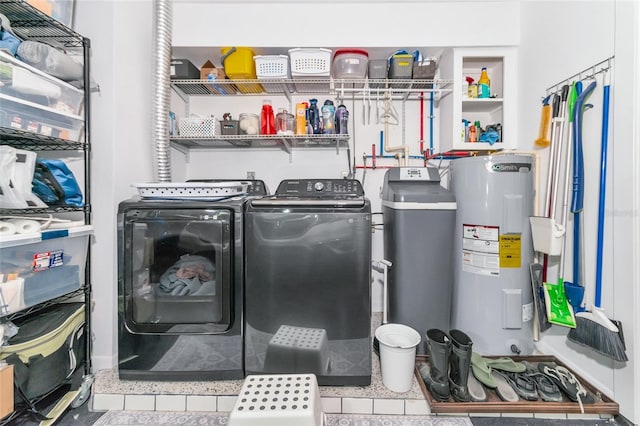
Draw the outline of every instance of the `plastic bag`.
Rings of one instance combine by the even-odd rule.
[[[62,160],[50,159],[37,160],[32,184],[34,193],[43,201],[49,205],[63,205],[79,207],[83,206],[83,198],[81,189],[73,173]]]

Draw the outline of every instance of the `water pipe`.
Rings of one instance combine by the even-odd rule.
[[[434,95],[433,90],[430,94],[430,114],[429,118],[430,124],[430,142],[429,147],[430,154],[433,154],[434,148],[434,130],[433,132],[434,126]]]
[[[382,324],[386,324],[388,321],[387,315],[388,309],[388,268],[392,266],[392,262],[385,259],[378,261],[372,261],[372,267],[377,270],[382,270],[383,274],[383,313]]]
[[[384,118],[384,150],[388,152],[402,152],[404,157],[400,159],[401,165],[407,166],[409,157],[409,147],[405,144],[394,146],[393,147],[389,145],[389,118],[388,114],[385,114]],[[388,92],[385,95],[385,111],[389,111],[390,105],[390,96]]]
[[[419,151],[422,155],[424,152],[424,96],[423,92],[421,92],[419,97],[420,101],[420,119],[419,124],[420,122],[419,131]]]

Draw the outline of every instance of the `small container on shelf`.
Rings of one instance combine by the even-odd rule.
[[[5,52],[0,50],[0,94],[8,96],[27,103],[36,104],[66,114],[81,115],[83,111],[84,92],[66,82],[49,75],[40,70],[17,59]]]
[[[240,134],[245,135],[258,135],[260,132],[260,118],[257,114],[249,113],[241,113],[239,116],[239,126]]]
[[[0,126],[28,132],[48,137],[52,137],[75,142],[80,142],[84,136],[82,131],[84,127],[84,121],[82,117],[75,115],[65,114],[51,108],[41,106],[37,104],[12,97],[0,93],[0,103],[3,107],[0,111]]]
[[[291,74],[289,64],[289,57],[285,55],[259,55],[254,57],[256,72],[258,80],[264,80],[291,79]],[[283,92],[283,86],[290,92],[294,91],[295,87],[290,83],[261,83],[262,86],[265,92],[274,93]]]
[[[335,79],[363,79],[366,77],[368,66],[368,54],[365,50],[359,49],[340,49],[335,51],[332,67],[332,74]]]
[[[368,80],[383,80],[387,79],[388,75],[388,61],[385,59],[377,59],[373,60],[369,60],[368,65]],[[371,88],[377,88],[384,87],[384,83],[378,82],[370,82],[369,84]]]
[[[93,231],[91,224],[79,227],[0,237],[0,271],[13,277],[10,284],[0,286],[0,291],[6,292],[10,290],[12,294],[2,294],[8,303],[3,312],[0,308],[0,317],[4,316],[80,289],[85,283],[85,269],[89,238]]]
[[[411,79],[412,77],[414,59],[413,55],[404,53],[395,53],[391,58],[388,74],[390,79]]]
[[[248,47],[234,47],[223,47],[221,50],[222,55],[221,60],[227,77],[234,80],[253,80],[257,79],[256,68],[254,60],[255,53],[253,49]],[[263,92],[262,86],[256,83],[236,84],[239,91],[243,93],[259,93]]]
[[[178,126],[179,136],[184,137],[212,137],[216,135],[216,130],[217,124],[214,117],[205,117],[194,114],[188,117],[183,117],[179,119]]]
[[[296,91],[303,93],[308,93],[328,91],[330,87],[331,63],[331,58],[332,50],[323,48],[294,48],[288,50],[291,67],[291,75],[294,80],[299,79],[327,80],[325,82],[295,82]]]

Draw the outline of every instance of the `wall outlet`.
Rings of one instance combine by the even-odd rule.
[[[253,171],[248,171],[247,174],[247,179],[252,180],[256,179],[255,178],[255,172]]]

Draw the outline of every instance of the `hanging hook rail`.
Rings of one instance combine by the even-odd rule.
[[[598,74],[608,71],[612,66],[612,62],[615,56],[612,56],[586,68],[579,72],[547,88],[546,91],[547,95],[557,93],[559,93],[565,84],[571,84],[576,78],[579,80],[594,78]]]

